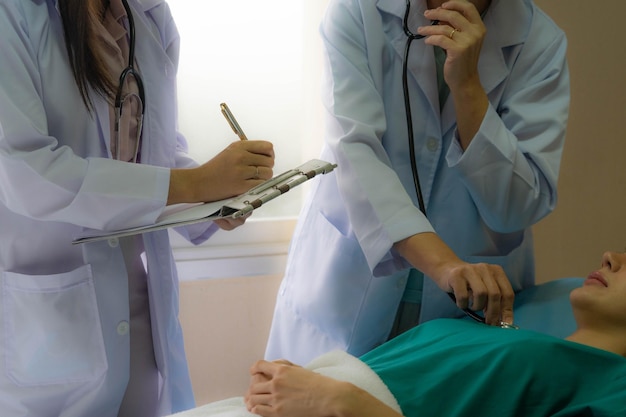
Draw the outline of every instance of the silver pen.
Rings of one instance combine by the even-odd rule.
[[[241,128],[230,110],[226,104],[227,103],[221,103],[220,106],[221,111],[224,116],[229,124],[231,128],[238,137],[242,140],[248,140],[245,134]]]

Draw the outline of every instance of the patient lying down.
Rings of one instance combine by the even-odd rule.
[[[284,361],[259,361],[252,366],[250,386],[245,396],[211,404],[176,415],[182,417],[216,416],[225,417],[249,416],[250,412],[266,417],[327,417],[332,416],[385,417],[414,416],[495,417],[517,416],[532,417],[626,416],[626,254],[610,253],[603,254],[601,269],[591,274],[581,287],[571,291],[570,300],[578,329],[564,340],[527,330],[505,329],[457,319],[444,319],[428,322],[384,344],[358,359],[342,352],[332,352],[315,360],[305,368]]]

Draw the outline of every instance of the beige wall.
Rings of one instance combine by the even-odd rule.
[[[622,0],[605,0],[596,3],[579,0],[535,0],[566,32],[569,43],[568,56],[571,74],[572,94],[570,118],[559,183],[559,199],[556,211],[535,227],[538,282],[558,277],[586,275],[599,265],[602,252],[609,249],[624,251],[626,247],[626,130],[626,50],[621,30],[623,17],[626,13],[626,2]]]
[[[183,327],[186,350],[196,401],[198,405],[221,399],[243,395],[248,383],[248,370],[254,361],[263,357],[267,335],[269,331],[275,298],[280,281],[281,276],[255,276],[257,277],[214,279],[181,282],[180,293],[180,319]]]
[[[570,120],[559,185],[559,202],[556,212],[536,226],[537,261],[538,281],[544,281],[560,277],[585,275],[599,264],[600,254],[607,249],[625,250],[626,244],[626,170],[623,165],[626,160],[626,101],[626,59],[622,19],[626,14],[626,1],[610,0],[594,3],[577,0],[536,0],[567,32],[569,41],[569,59],[572,83],[572,103]],[[198,404],[243,393],[248,380],[247,371],[251,363],[262,356],[279,279],[277,275],[233,279],[192,281],[181,283],[181,313],[192,377]]]

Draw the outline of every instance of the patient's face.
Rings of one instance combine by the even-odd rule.
[[[606,252],[602,257],[601,268],[589,275],[583,286],[572,291],[570,298],[574,310],[577,315],[582,314],[585,319],[600,320],[601,324],[610,322],[626,326],[626,253]]]

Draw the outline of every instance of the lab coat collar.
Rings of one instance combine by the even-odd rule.
[[[378,9],[382,11],[396,16],[402,19],[404,15],[406,7],[404,1],[400,0],[378,0],[377,5]],[[426,3],[421,4],[415,4],[416,8],[418,6],[424,8]]]
[[[492,0],[491,4],[485,13],[483,19],[488,27],[487,35],[484,40],[480,59],[478,65],[478,69],[484,89],[488,94],[506,78],[510,72],[505,59],[504,50],[508,47],[523,43],[528,34],[528,22],[533,10],[529,0]],[[443,114],[442,127],[442,134],[449,130],[454,123],[453,101],[449,99],[441,112],[439,108],[437,88],[431,77],[419,76],[425,73],[429,74],[435,72],[434,55],[430,46],[425,45],[423,41],[417,40],[412,43],[410,56],[409,71],[429,101],[433,115]],[[377,7],[383,14],[391,15],[393,19],[398,19],[393,33],[387,33],[396,52],[404,59],[404,51],[407,38],[402,29],[402,22],[406,8],[405,2],[400,0],[378,0]],[[425,0],[412,0],[411,6],[417,15],[412,19],[420,25],[428,25],[429,21],[422,15],[427,6]]]

